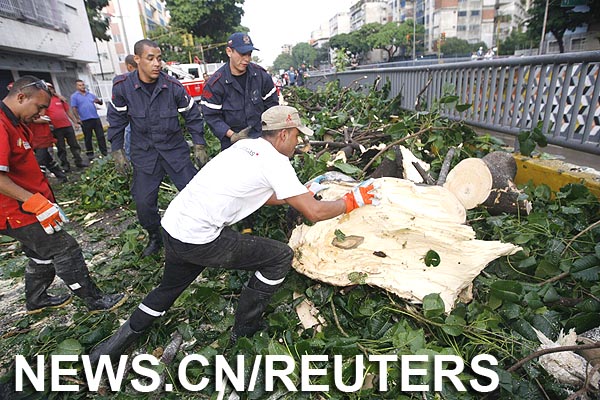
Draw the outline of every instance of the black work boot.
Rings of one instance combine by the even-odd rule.
[[[67,177],[61,169],[55,162],[54,165],[48,167],[48,168],[55,176],[59,181],[64,183],[68,181]]]
[[[54,267],[50,265],[41,266],[37,265],[34,267],[30,266],[26,267],[25,274],[25,285],[26,307],[28,315],[41,312],[46,308],[60,308],[70,303],[73,297],[69,294],[53,296],[49,295],[46,291],[53,282],[55,275]]]
[[[83,300],[91,313],[94,313],[104,311],[111,311],[119,307],[125,302],[127,298],[124,293],[106,294],[99,290],[95,284],[88,275],[84,277],[84,283],[78,288],[73,290],[74,293]]]
[[[159,230],[149,230],[149,241],[146,247],[142,252],[142,256],[145,257],[158,253],[161,249],[163,245],[162,238]]]
[[[75,163],[75,166],[79,168],[84,168],[90,165],[88,163],[82,159],[80,150],[74,150],[72,149],[73,158]]]
[[[131,345],[144,333],[135,331],[130,326],[130,320],[128,319],[112,336],[95,347],[90,354],[90,361],[92,365],[97,365],[101,355],[107,355],[111,358],[111,363],[117,362],[119,358],[127,349]]]
[[[249,287],[245,285],[242,290],[238,303],[235,315],[234,325],[232,329],[231,338],[231,343],[235,344],[240,337],[250,337],[258,331],[266,329],[268,326],[261,316],[272,298],[272,293],[263,292]]]

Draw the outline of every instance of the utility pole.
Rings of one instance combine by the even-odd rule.
[[[413,31],[412,42],[413,40],[412,59],[416,61],[416,28],[417,0],[413,0]]]
[[[96,40],[94,37],[94,40],[97,52],[98,61],[100,69],[102,80],[106,79],[104,77],[104,76],[102,64],[101,55],[99,51],[98,45]]]
[[[542,55],[543,53],[543,47],[545,40],[546,27],[547,23],[549,4],[549,0],[546,0],[544,17],[540,43],[539,48],[538,55]]]

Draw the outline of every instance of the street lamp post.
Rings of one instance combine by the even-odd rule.
[[[546,26],[547,22],[549,5],[549,0],[546,0],[544,17],[543,22],[542,32],[540,42],[538,54],[541,55],[543,54],[543,47],[545,39]]]
[[[412,52],[412,56],[413,60],[416,60],[416,16],[417,0],[413,0],[413,34],[412,38],[413,44],[412,42],[413,47]]]

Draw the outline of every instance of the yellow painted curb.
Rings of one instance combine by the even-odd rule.
[[[517,154],[514,155],[517,165],[517,174],[515,178],[515,183],[520,184],[527,183],[530,179],[535,185],[546,184],[554,191],[558,191],[562,187],[570,183],[583,183],[596,197],[600,198],[600,172],[590,169],[583,168],[579,166],[558,160],[548,160],[528,157]]]

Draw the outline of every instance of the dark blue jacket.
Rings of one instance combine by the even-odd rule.
[[[252,63],[248,65],[247,71],[246,92],[242,88],[232,75],[228,62],[210,77],[203,90],[201,104],[204,117],[214,135],[220,139],[222,149],[228,148],[231,144],[230,139],[225,136],[229,129],[237,132],[251,125],[250,137],[259,137],[262,131],[261,122],[261,114],[270,107],[280,104],[271,76],[259,65]]]
[[[114,77],[111,103],[108,107],[107,117],[109,125],[107,136],[113,151],[124,148],[124,128],[131,122],[131,161],[135,167],[147,173],[152,173],[159,155],[168,162],[175,171],[179,171],[190,162],[190,149],[183,135],[178,118],[179,113],[184,118],[194,144],[205,144],[204,133],[204,124],[199,107],[187,93],[179,81],[163,72],[159,75],[157,83],[153,93],[149,93],[140,82],[138,71]]]

